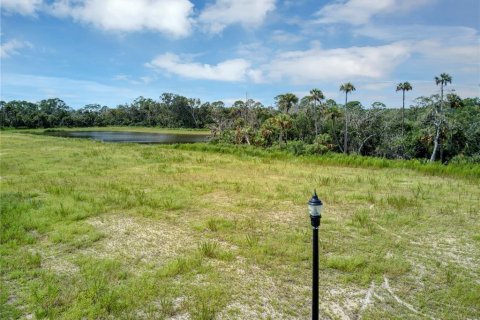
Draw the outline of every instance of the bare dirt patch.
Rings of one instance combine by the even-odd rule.
[[[120,215],[109,215],[90,219],[85,221],[94,227],[104,235],[101,239],[93,243],[88,247],[72,250],[71,246],[59,243],[52,243],[46,236],[41,241],[42,247],[36,246],[29,249],[33,253],[37,252],[41,254],[41,267],[57,274],[72,274],[78,272],[79,268],[74,262],[76,258],[83,255],[92,256],[99,258],[118,259],[125,262],[133,262],[137,266],[139,262],[159,265],[170,259],[178,256],[185,247],[191,247],[195,240],[188,232],[165,222],[158,221],[140,217],[132,217]]]
[[[183,248],[190,246],[195,241],[187,231],[167,223],[139,217],[132,217],[117,215],[113,215],[94,218],[86,221],[103,233],[105,237],[96,243],[95,246],[85,249],[83,253],[89,253],[98,257],[117,258],[139,261],[146,263],[161,263],[168,259],[176,257]]]
[[[273,278],[267,275],[262,269],[255,265],[248,263],[244,258],[237,258],[235,262],[227,264],[223,263],[218,264],[217,268],[225,274],[229,274],[233,278],[235,285],[235,292],[232,301],[219,315],[219,319],[287,319],[277,307],[280,302],[278,299],[278,289]]]
[[[54,254],[51,255],[46,257],[42,259],[42,268],[47,269],[57,274],[70,274],[78,272],[79,270],[78,266],[62,257]]]
[[[220,263],[217,267],[225,274],[230,274],[234,279],[232,281],[235,285],[235,293],[231,303],[219,315],[218,319],[305,319],[311,316],[311,286],[290,282],[284,279],[271,276],[257,265],[249,263],[244,259],[238,257],[234,263],[224,264]],[[334,282],[327,285],[323,284],[321,295],[322,296],[319,307],[321,319],[358,319],[363,310],[373,304],[373,281],[370,288],[362,288],[355,286],[339,288]]]

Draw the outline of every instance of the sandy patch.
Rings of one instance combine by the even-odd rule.
[[[311,287],[293,283],[281,278],[277,279],[268,274],[258,266],[249,263],[241,258],[237,258],[236,263],[218,267],[222,272],[230,274],[237,279],[234,283],[236,288],[232,302],[218,315],[216,319],[306,319],[311,317]],[[345,288],[332,287],[332,284],[321,287],[319,311],[321,319],[358,319],[361,312],[374,303],[373,298],[374,286],[373,282],[369,289],[352,286]]]
[[[57,274],[70,274],[75,273],[79,271],[79,267],[73,263],[59,256],[53,255],[52,255],[42,258],[42,262],[41,264],[42,268],[47,269]]]
[[[147,263],[160,263],[168,259],[176,257],[184,248],[193,246],[194,240],[185,230],[161,221],[138,217],[116,216],[109,216],[99,217],[86,221],[90,224],[106,235],[92,247],[83,250],[84,253],[88,253],[99,257],[116,258],[139,261]]]

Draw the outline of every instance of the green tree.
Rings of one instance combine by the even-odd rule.
[[[448,106],[453,109],[458,109],[463,107],[464,106],[464,102],[463,101],[457,94],[453,93],[450,93],[446,95],[446,98]]]
[[[344,142],[344,146],[343,151],[344,153],[348,153],[348,109],[347,111],[348,95],[349,93],[355,91],[356,89],[352,83],[348,82],[343,84],[340,87],[340,91],[345,92],[345,121]]]
[[[341,112],[337,105],[335,101],[331,99],[330,99],[325,102],[326,108],[326,118],[331,120],[331,131],[330,136],[334,138],[334,142],[338,147],[340,145],[339,140],[337,135],[336,120],[340,118],[341,116]]]
[[[319,89],[315,88],[311,90],[310,91],[310,96],[312,100],[316,103],[321,103],[322,100],[325,99],[323,92]]]
[[[223,102],[221,101],[216,101],[211,104],[211,109],[210,113],[212,121],[210,125],[211,134],[214,139],[218,136],[222,136],[226,130],[229,130],[232,125],[232,121],[228,115],[228,112]]]
[[[314,118],[315,132],[315,136],[318,136],[318,132],[319,130],[318,125],[318,121],[320,114],[320,110],[318,110],[318,106],[320,105],[322,101],[325,97],[323,93],[320,89],[315,88],[311,90],[310,91],[309,99],[314,102]]]
[[[16,127],[14,128],[23,127],[33,128],[37,127],[35,120],[35,118],[38,113],[38,106],[35,104],[26,101],[14,100],[9,102],[2,101],[1,108],[1,127]]]
[[[87,127],[91,127],[96,125],[96,120],[101,110],[101,106],[97,104],[89,104],[75,112],[75,118],[74,118],[76,126]]]
[[[39,118],[40,126],[46,128],[51,127],[66,126],[70,125],[71,121],[71,110],[63,100],[57,98],[53,98],[40,101],[38,105],[39,111]]]
[[[191,128],[195,127],[195,123],[191,114],[191,109],[193,109],[189,106],[189,102],[186,97],[171,93],[163,93],[161,97],[161,102],[168,111],[170,118],[168,122],[165,126],[172,127],[176,127]]]
[[[440,85],[441,91],[441,95],[440,102],[435,109],[435,118],[434,123],[436,128],[435,132],[434,141],[434,146],[430,160],[433,163],[436,159],[436,154],[439,146],[440,140],[440,135],[442,130],[444,117],[443,110],[444,112],[444,88],[447,84],[452,82],[452,77],[446,73],[442,73],[441,75],[434,78],[436,85]]]
[[[439,76],[436,76],[435,79],[436,85],[439,85],[440,83],[441,89],[441,101],[443,104],[444,91],[444,87],[448,85],[447,84],[452,82],[452,78],[449,74],[445,73],[443,73]]]
[[[276,96],[275,99],[276,103],[279,110],[288,114],[291,109],[297,104],[299,99],[298,98],[295,94],[291,93],[286,93]]]
[[[405,100],[405,91],[409,91],[413,89],[410,83],[408,82],[402,82],[404,83],[399,83],[396,88],[396,91],[402,91],[402,138],[404,135],[404,118]]]
[[[274,118],[274,122],[278,127],[280,130],[279,139],[279,143],[281,144],[283,140],[287,141],[287,138],[286,133],[289,128],[291,128],[292,123],[292,119],[290,115],[286,114],[279,114]]]
[[[197,128],[198,126],[198,120],[196,115],[201,105],[201,103],[200,99],[196,99],[190,98],[188,100],[187,109],[191,115],[193,120],[194,127]]]
[[[384,104],[377,102],[373,103],[371,108],[366,109],[357,101],[352,101],[348,103],[349,114],[351,116],[349,124],[350,129],[349,146],[350,150],[363,155],[371,154],[376,151],[376,146],[379,145],[381,138],[385,136],[386,123],[384,115],[386,108]]]

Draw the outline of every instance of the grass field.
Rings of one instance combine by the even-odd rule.
[[[324,204],[320,238],[320,314],[325,319],[473,319],[480,315],[480,187],[478,179],[428,173],[397,167],[378,168],[335,165],[298,157],[278,158],[237,153],[230,154],[199,150],[201,145],[179,148],[157,145],[117,144],[7,132],[1,132],[1,263],[0,318],[106,319],[306,319],[310,316],[311,290],[311,230],[306,203],[315,187]]]

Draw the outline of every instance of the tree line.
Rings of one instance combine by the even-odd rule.
[[[150,126],[174,128],[210,128],[213,143],[247,144],[268,148],[287,150],[298,155],[338,152],[393,158],[417,158],[431,161],[480,163],[480,98],[462,98],[453,92],[444,94],[445,87],[452,82],[451,76],[444,73],[434,79],[436,84],[440,86],[440,94],[416,98],[410,108],[405,109],[405,93],[413,89],[409,82],[399,83],[394,90],[402,92],[402,109],[388,108],[382,102],[375,102],[367,108],[358,101],[347,101],[356,89],[350,81],[341,85],[339,90],[345,93],[345,104],[326,98],[320,89],[313,88],[307,96],[300,99],[293,93],[284,93],[275,97],[275,107],[263,105],[251,99],[237,101],[228,107],[221,101],[205,102],[171,93],[163,93],[158,100],[140,97],[129,104],[123,104],[113,108],[92,103],[75,111],[59,98],[43,100],[37,103],[16,100],[7,102],[0,101],[0,127],[27,128],[86,127],[101,126]]]

